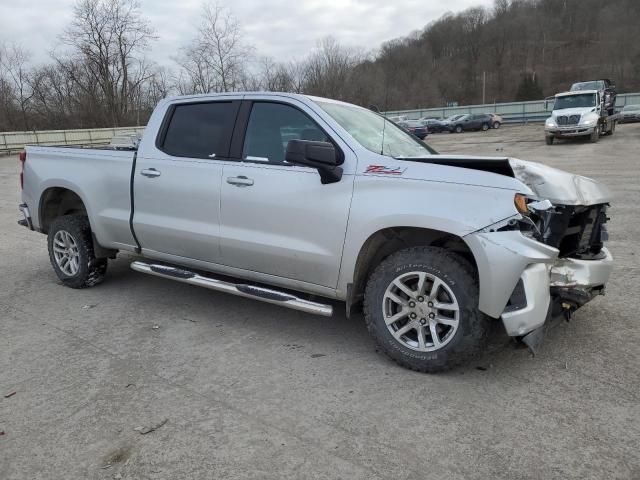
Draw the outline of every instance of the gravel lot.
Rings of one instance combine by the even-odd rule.
[[[18,226],[17,157],[0,157],[0,432],[0,479],[194,479],[199,478],[312,479],[640,479],[640,332],[638,316],[640,309],[640,125],[621,125],[614,136],[596,143],[566,142],[546,147],[540,125],[458,135],[433,135],[428,141],[441,152],[506,155],[539,161],[601,180],[615,191],[609,245],[618,263],[606,294],[580,310],[573,321],[554,328],[537,357],[515,347],[499,329],[489,351],[470,366],[441,375],[424,375],[401,369],[377,351],[360,317],[347,320],[339,307],[333,318],[318,317],[132,272],[128,267],[131,256],[118,256],[103,286],[81,291],[62,288],[49,265],[45,237]]]

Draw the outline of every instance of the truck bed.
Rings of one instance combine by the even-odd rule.
[[[130,190],[132,170],[136,152],[132,150],[110,148],[106,146],[70,146],[26,146],[26,161],[24,165],[25,188],[23,194],[25,202],[32,206],[35,228],[39,228],[39,204],[37,200],[55,194],[56,189],[68,189],[76,193],[81,199],[87,210],[89,218],[93,219],[92,228],[101,245],[107,248],[121,248],[134,243],[129,226],[129,219],[131,208]]]

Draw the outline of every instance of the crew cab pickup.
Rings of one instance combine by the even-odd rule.
[[[567,316],[605,290],[613,260],[605,245],[608,189],[593,180],[534,163],[510,158],[442,155],[377,113],[346,103],[302,95],[271,93],[233,93],[176,97],[159,102],[138,146],[92,148],[28,146],[21,156],[23,226],[48,235],[49,258],[61,283],[74,288],[90,287],[104,281],[108,260],[121,251],[139,254],[130,266],[136,271],[321,315],[332,315],[336,299],[346,304],[347,315],[362,309],[368,329],[390,357],[406,367],[431,373],[461,363],[482,349],[493,321],[501,321],[508,335],[522,339],[532,350],[538,346],[548,320]]]

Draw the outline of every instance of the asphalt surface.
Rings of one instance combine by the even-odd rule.
[[[106,283],[84,291],[61,287],[49,265],[45,237],[17,225],[19,196],[17,157],[0,157],[0,433],[0,479],[350,479],[640,479],[640,333],[638,313],[640,309],[640,124],[620,126],[615,135],[596,144],[569,141],[546,147],[540,125],[457,135],[434,135],[427,140],[441,152],[506,155],[539,161],[601,180],[615,192],[609,228],[616,267],[607,292],[577,313],[573,321],[553,329],[536,358],[514,346],[499,328],[487,353],[470,365],[445,374],[426,375],[403,370],[378,352],[359,317],[347,320],[339,307],[333,318],[322,318],[136,273],[129,269],[130,255],[111,262]]]

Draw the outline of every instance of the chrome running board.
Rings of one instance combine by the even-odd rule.
[[[333,311],[332,306],[309,301],[281,291],[247,284],[236,284],[200,275],[185,269],[157,264],[149,264],[139,261],[135,261],[130,264],[132,269],[139,272],[207,288],[213,290],[229,293],[237,296],[254,299],[317,315],[332,316]]]

